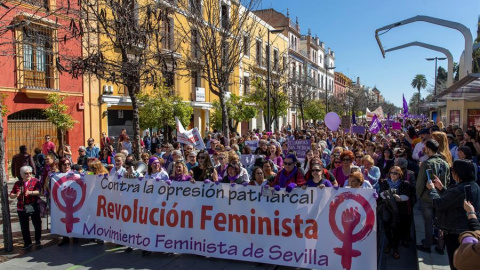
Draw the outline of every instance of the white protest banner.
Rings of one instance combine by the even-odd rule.
[[[170,185],[163,181],[146,178],[133,179],[88,175],[82,177],[71,174],[53,178],[51,185],[52,206],[51,213],[52,233],[70,237],[93,238],[150,251],[194,254],[212,257],[318,269],[376,269],[376,254],[371,248],[376,246],[376,224],[375,211],[376,203],[373,189],[297,188],[290,193],[252,186],[206,183],[174,182]]]
[[[258,147],[259,142],[258,140],[254,140],[252,141],[245,141],[245,145],[250,147],[248,148],[250,148],[252,153],[256,152],[255,151]]]
[[[377,115],[377,118],[381,120],[385,119],[383,110],[381,106],[379,106],[376,110],[372,111],[369,111],[368,107],[366,110],[366,120],[368,121],[372,121],[374,115]]]
[[[206,148],[201,136],[200,132],[199,132],[197,127],[187,131],[183,128],[183,126],[177,117],[175,117],[176,121],[177,129],[177,142],[181,142],[180,143],[192,145],[197,149],[201,150]]]

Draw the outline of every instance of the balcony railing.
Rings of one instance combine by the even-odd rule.
[[[48,3],[49,0],[23,0],[23,2],[31,5],[41,7],[47,9],[48,9],[49,6]]]

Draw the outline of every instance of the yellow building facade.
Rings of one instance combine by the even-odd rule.
[[[166,64],[168,72],[159,71],[171,87],[171,91],[180,96],[184,102],[188,102],[193,107],[193,112],[189,126],[184,128],[198,127],[203,136],[209,129],[210,115],[212,108],[212,103],[219,98],[210,90],[208,81],[204,77],[203,71],[196,71],[185,67],[186,60],[192,59],[193,42],[191,37],[187,37],[186,33],[191,32],[184,9],[189,8],[189,4],[196,3],[204,5],[203,1],[177,0],[179,1],[157,0],[164,5],[157,6],[165,9],[165,26],[162,26],[162,32],[168,42],[162,42],[162,49],[171,56],[171,61]],[[85,90],[85,138],[93,137],[97,143],[100,139],[103,131],[110,137],[118,137],[122,128],[126,128],[129,135],[133,134],[132,128],[132,109],[130,97],[124,87],[105,81],[97,79],[94,75],[84,75],[83,86]],[[244,95],[250,91],[250,83],[254,75],[266,79],[266,48],[269,30],[274,29],[251,13],[249,23],[257,24],[255,33],[245,33],[245,37],[241,37],[244,42],[239,66],[234,71],[230,79],[229,94]],[[281,34],[270,34],[271,52],[271,65],[283,65],[283,57],[288,49],[288,39]],[[242,125],[243,128],[261,128],[263,124],[263,111],[259,113],[260,126],[256,123],[256,119]],[[107,42],[106,37],[99,36],[86,36],[84,41],[93,44],[97,42]],[[112,50],[106,57],[119,58],[116,51]],[[220,1],[234,6],[236,1]],[[84,54],[89,54],[88,50],[84,48]],[[231,12],[235,9],[228,6]],[[146,87],[143,91],[150,91]]]

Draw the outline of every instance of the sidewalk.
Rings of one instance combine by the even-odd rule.
[[[418,270],[450,270],[449,262],[448,261],[448,257],[446,253],[446,248],[445,250],[445,254],[443,255],[438,254],[434,249],[434,246],[432,246],[432,252],[428,253],[417,250],[418,258]],[[422,215],[420,203],[417,203],[414,208],[414,217],[416,238],[417,244],[421,244],[421,240],[425,238],[425,232],[423,215]]]

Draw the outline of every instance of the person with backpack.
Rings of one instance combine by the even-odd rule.
[[[35,178],[40,179],[39,177],[41,174],[45,165],[45,155],[43,154],[41,149],[37,147],[34,150],[35,155],[33,157],[34,162],[36,171]]]
[[[416,189],[417,195],[422,202],[422,211],[424,219],[425,233],[425,239],[421,245],[417,245],[417,249],[424,252],[430,253],[433,242],[433,230],[434,208],[426,185],[428,181],[427,170],[431,170],[435,176],[437,176],[439,180],[445,187],[450,179],[450,168],[448,164],[438,152],[439,148],[439,143],[432,139],[425,141],[425,145],[422,151],[428,158],[422,162],[416,184]],[[431,174],[430,177],[434,177]]]
[[[20,173],[20,168],[24,166],[29,166],[33,168],[33,172],[32,170],[33,175],[36,175],[36,168],[35,163],[32,156],[31,155],[27,153],[27,148],[24,144],[19,147],[20,152],[13,157],[11,166],[12,176],[17,178],[21,181],[23,179]]]

